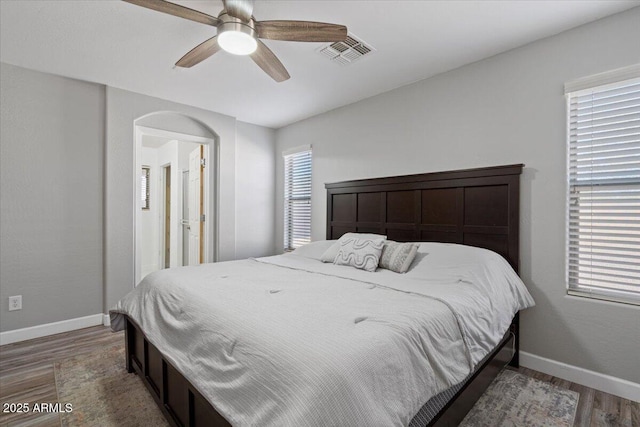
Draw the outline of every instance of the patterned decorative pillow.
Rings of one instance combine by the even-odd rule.
[[[347,238],[340,242],[341,245],[333,264],[342,265],[347,265],[372,272],[376,270],[384,244],[384,240],[368,240],[353,238]]]
[[[414,243],[400,243],[392,241],[385,241],[379,264],[380,268],[387,269],[399,273],[406,273],[416,256],[419,245]]]
[[[359,233],[347,232],[340,237],[340,239],[327,249],[322,255],[320,261],[327,263],[333,263],[340,249],[341,243],[347,239],[352,238],[356,238],[366,240],[384,240],[388,237],[385,235],[374,234],[368,233]]]

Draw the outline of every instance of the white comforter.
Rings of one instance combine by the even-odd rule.
[[[422,244],[419,263],[404,275],[380,269],[375,273],[329,264],[291,254],[272,257],[163,270],[147,277],[112,309],[113,324],[119,324],[118,313],[127,314],[143,329],[147,337],[169,360],[214,406],[233,426],[406,426],[430,397],[461,381],[502,337],[516,311],[533,305],[533,300],[518,277],[503,259],[492,252],[458,245]]]

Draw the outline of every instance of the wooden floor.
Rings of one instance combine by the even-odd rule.
[[[102,326],[96,326],[66,333],[7,345],[0,346],[0,401],[3,409],[5,403],[29,402],[32,407],[34,403],[58,403],[54,372],[54,363],[76,355],[85,354],[119,343],[124,344],[124,332],[112,333],[110,329]],[[61,426],[59,414],[40,414],[32,413],[26,416],[22,414],[0,412],[0,427],[11,426]]]
[[[5,403],[29,402],[31,406],[35,403],[57,403],[57,395],[53,364],[69,357],[91,352],[120,343],[124,344],[124,333],[112,333],[109,328],[98,326],[80,330],[8,345],[0,346],[0,400],[3,408]],[[520,368],[519,372],[543,381],[549,382],[559,387],[571,389],[581,394],[574,426],[594,427],[611,426],[640,427],[640,403],[631,401],[525,368]],[[9,426],[60,426],[59,414],[30,414],[26,416],[20,414],[0,413],[0,427]]]

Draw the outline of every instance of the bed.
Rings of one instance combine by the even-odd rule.
[[[398,242],[422,242],[418,255],[423,257],[406,275],[385,271],[368,272],[321,262],[303,251],[287,255],[163,271],[146,279],[112,311],[112,323],[125,329],[127,370],[138,374],[172,425],[457,425],[502,367],[518,364],[518,309],[533,305],[526,290],[508,298],[518,265],[519,176],[523,165],[497,167],[353,181],[327,184],[327,241],[315,243],[324,251],[346,233],[374,233]],[[499,292],[490,298],[471,293],[468,283],[477,281]],[[466,259],[465,274],[450,275],[451,260]],[[489,274],[479,259],[500,269],[499,275]],[[423,271],[429,271],[430,286],[425,291]],[[474,308],[468,299],[486,300]],[[492,309],[501,304],[509,308],[504,312]],[[490,325],[487,330],[479,331],[478,324]]]

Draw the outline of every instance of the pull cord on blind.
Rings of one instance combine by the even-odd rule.
[[[636,304],[640,304],[640,77],[615,83],[568,93],[569,121],[568,176],[568,208],[567,269],[568,289],[570,294],[599,298]]]
[[[311,189],[312,167],[312,154],[311,149],[304,149],[306,150],[284,155],[284,160],[285,185],[284,194],[284,200],[285,204],[284,209],[284,245],[286,250],[294,249],[310,242],[311,230]]]

